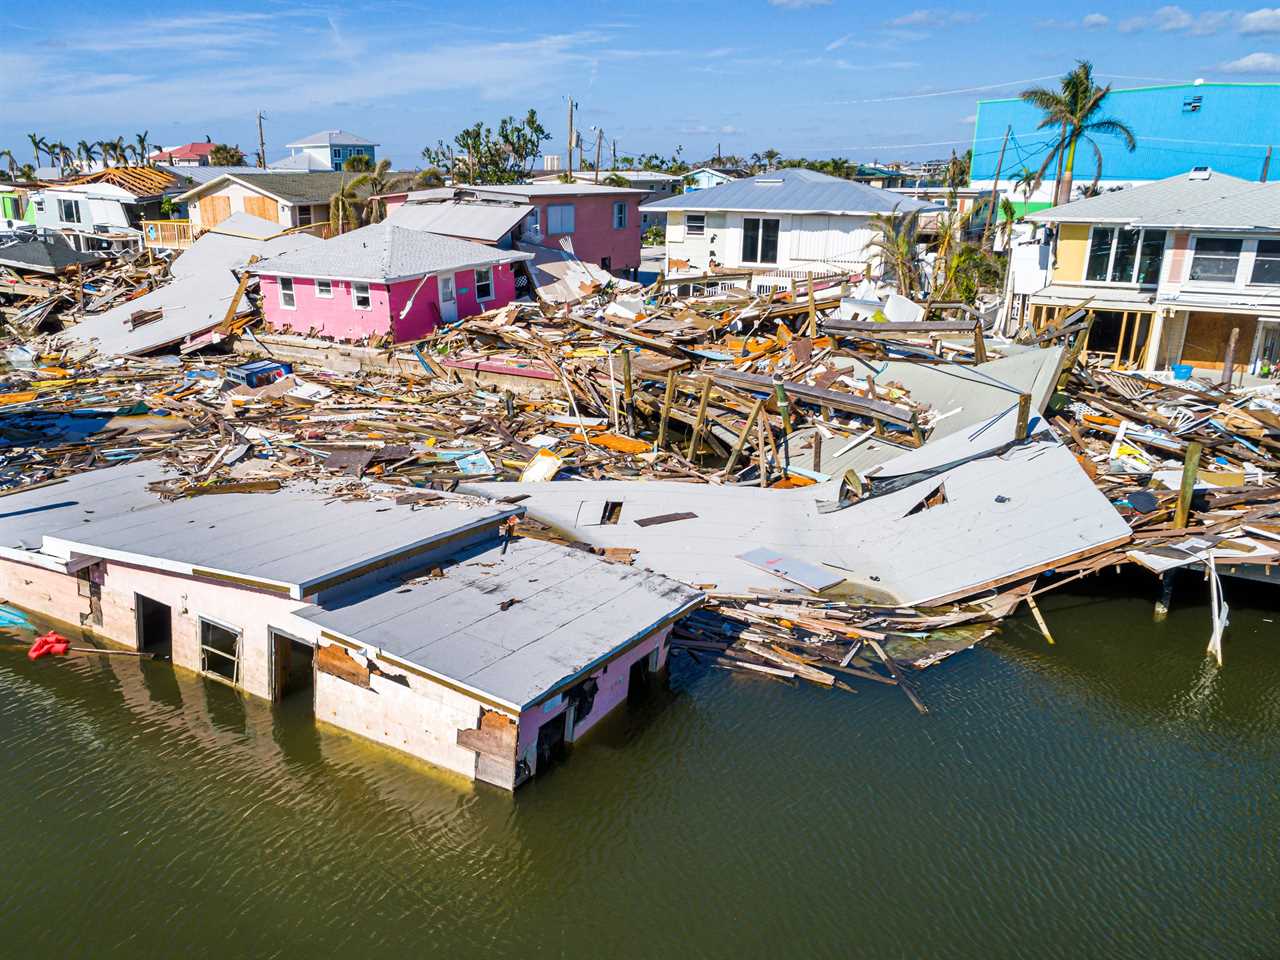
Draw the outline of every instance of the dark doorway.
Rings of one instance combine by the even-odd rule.
[[[139,594],[135,594],[135,609],[137,640],[139,650],[157,654],[167,659],[172,655],[172,612],[170,606]]]
[[[640,658],[630,666],[627,694],[628,702],[633,703],[644,700],[649,692],[650,674],[649,667],[649,656]]]
[[[539,728],[537,740],[537,761],[535,775],[542,775],[552,763],[563,758],[565,751],[566,712],[562,712]]]
[[[313,689],[313,663],[314,651],[311,646],[273,627],[270,631],[273,657],[273,699],[278,702],[299,692]]]

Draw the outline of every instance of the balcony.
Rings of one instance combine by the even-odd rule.
[[[184,250],[190,247],[194,239],[191,221],[186,219],[178,220],[143,220],[141,225],[145,249],[169,249]]]

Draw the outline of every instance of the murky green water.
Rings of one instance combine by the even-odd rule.
[[[0,846],[0,953],[15,957],[608,957],[1214,957],[1280,957],[1280,654],[1273,594],[1228,583],[1234,621],[1221,673],[1203,661],[1208,612],[1187,606],[1199,587],[1189,579],[1181,606],[1164,626],[1151,625],[1151,580],[1119,581],[1109,596],[1051,595],[1043,605],[1059,644],[1050,648],[1028,622],[1014,622],[997,641],[926,673],[918,685],[933,714],[920,718],[896,689],[863,684],[855,696],[675,664],[667,690],[621,716],[575,749],[569,762],[512,797],[414,768],[356,740],[314,728],[301,701],[274,709],[166,667],[117,658],[29,664],[16,650],[0,650],[0,792],[8,815]]]

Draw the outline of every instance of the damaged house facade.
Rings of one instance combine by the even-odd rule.
[[[316,719],[455,773],[513,790],[625,700],[630,690],[665,665],[671,625],[702,602],[702,594],[655,574],[606,562],[588,553],[533,540],[504,540],[504,525],[523,510],[509,505],[424,492],[391,499],[343,499],[322,486],[164,501],[147,489],[166,476],[160,464],[146,463],[91,471],[7,498],[0,547],[0,594],[22,607],[73,625],[130,649],[168,654],[174,664],[257,697],[276,701],[309,687]],[[287,524],[292,537],[279,537],[280,524]]]
[[[77,250],[85,252],[118,252],[142,249],[143,244],[142,221],[161,217],[161,203],[166,197],[175,198],[181,190],[178,179],[165,171],[149,167],[111,168],[32,192],[29,197],[30,209],[28,219],[38,227],[58,231]]]
[[[1027,218],[1047,228],[1041,240],[1050,247],[1050,283],[1012,305],[1029,326],[1041,330],[1084,301],[1095,317],[1086,347],[1089,353],[1114,357],[1114,366],[1158,370],[1180,365],[1207,371],[1223,371],[1234,334],[1233,368],[1263,375],[1280,363],[1280,184],[1243,180],[1204,167],[1189,173],[1044,210]]]
[[[364,227],[296,252],[265,260],[252,268],[261,279],[264,316],[276,329],[348,340],[390,335],[395,343],[421,339],[441,325],[506,305],[517,296],[513,265],[533,258],[527,253],[493,247],[384,222]]]
[[[713,268],[742,269],[802,277],[806,274],[864,270],[875,256],[870,246],[878,232],[870,222],[874,216],[930,209],[931,204],[884,190],[805,169],[791,167],[664,199],[648,205],[649,209],[667,213],[665,272],[670,275],[709,273]]]

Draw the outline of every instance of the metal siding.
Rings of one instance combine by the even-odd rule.
[[[1204,83],[1113,91],[1103,103],[1103,114],[1128,124],[1138,141],[1137,150],[1131,155],[1117,137],[1100,135],[1096,138],[1103,155],[1103,178],[1115,180],[1155,180],[1186,172],[1193,166],[1202,165],[1246,179],[1258,178],[1268,143],[1280,142],[1280,84]],[[1038,129],[1043,114],[1036,108],[1017,99],[979,101],[975,132],[972,180],[993,179],[1005,128],[1013,126],[1004,164],[1004,177],[1013,176],[1024,167],[1037,170],[1056,134],[1052,129]],[[1092,151],[1085,145],[1077,152],[1074,180],[1088,182],[1095,172]],[[1203,102],[1198,112],[1183,112],[1184,99],[1200,96]],[[1052,165],[1045,176],[1051,181],[1055,172]]]

